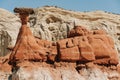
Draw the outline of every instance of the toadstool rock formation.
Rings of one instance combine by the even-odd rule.
[[[27,60],[34,61],[39,61],[44,60],[46,59],[45,55],[46,55],[44,48],[38,45],[36,41],[36,40],[32,34],[32,32],[31,32],[29,27],[27,26],[28,18],[29,14],[34,11],[32,9],[20,8],[15,8],[14,11],[20,14],[21,22],[22,20],[22,25],[19,32],[16,44],[10,56],[10,63],[11,61],[14,65],[14,62],[19,61]]]

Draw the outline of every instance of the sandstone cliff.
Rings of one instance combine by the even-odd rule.
[[[84,26],[88,29],[90,30],[101,29],[106,31],[108,35],[109,35],[114,39],[116,48],[119,52],[120,50],[120,39],[119,41],[120,35],[120,15],[109,13],[102,11],[85,12],[78,12],[66,10],[60,8],[52,7],[41,7],[43,8],[39,8],[35,9],[35,13],[30,20],[30,24],[33,30],[33,33],[34,35],[43,39],[55,41],[61,39],[68,37],[67,36],[67,32],[71,30],[72,29],[74,25],[79,25]]]
[[[119,52],[120,50],[120,19],[120,15],[116,14],[109,13],[102,11],[84,12],[77,12],[73,11],[65,10],[61,8],[51,7],[44,7],[40,8],[33,9],[35,10],[35,14],[30,16],[30,23],[31,29],[34,35],[35,36],[43,39],[55,41],[61,39],[66,38],[67,36],[67,32],[73,28],[74,24],[77,25],[85,26],[86,28],[90,30],[97,29],[101,29],[106,31],[108,35],[109,35],[114,39],[116,48]],[[0,22],[0,29],[3,30],[8,31],[8,32],[12,39],[11,45],[14,46],[20,26],[20,21],[18,17],[11,13],[5,10],[1,9],[0,10],[1,10],[0,17],[1,15]]]
[[[34,35],[34,37],[32,34],[28,26],[22,22],[22,26],[19,33],[16,44],[12,51],[12,52],[9,59],[9,55],[0,58],[0,68],[1,72],[0,75],[0,79],[9,80],[43,80],[102,80],[119,80],[120,78],[120,64],[118,64],[118,56],[116,50],[115,52],[114,44],[112,40],[108,35],[110,35],[116,41],[116,47],[119,52],[119,37],[119,30],[117,29],[119,24],[119,15],[111,14],[103,12],[83,12],[85,13],[80,12],[76,12],[64,10],[60,8],[50,7],[42,7],[44,8],[33,9],[35,10],[35,14],[30,16],[30,27]],[[19,24],[19,19],[15,16],[17,20],[15,20],[15,23]],[[14,41],[16,37],[10,35]],[[8,29],[1,29],[8,31],[8,34],[10,34]],[[14,28],[19,30],[19,25],[17,25],[17,28]],[[48,59],[44,61],[44,56]],[[18,31],[14,31],[13,33],[17,32]],[[56,60],[59,58],[60,58],[60,60]],[[97,29],[101,29],[102,30],[97,30]],[[52,41],[56,41],[57,42],[52,42]],[[8,65],[11,64],[12,66]],[[85,27],[80,27],[83,26]],[[90,31],[92,30],[93,32]],[[68,39],[63,39],[66,38]],[[11,72],[12,69],[12,74]],[[56,58],[57,55],[57,59]]]

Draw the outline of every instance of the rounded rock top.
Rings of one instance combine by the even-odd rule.
[[[15,8],[14,11],[15,13],[26,14],[33,14],[34,12],[33,8]]]

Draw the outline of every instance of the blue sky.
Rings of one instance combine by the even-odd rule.
[[[119,13],[120,15],[120,0],[0,0],[0,8],[3,8],[8,10],[12,12],[15,7],[30,7],[34,8],[41,7],[47,5],[52,6],[56,6],[64,8],[69,10],[80,11],[88,11],[101,10],[114,13]]]

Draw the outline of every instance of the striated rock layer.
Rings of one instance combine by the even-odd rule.
[[[55,7],[51,7],[47,6],[45,7],[34,9],[35,13],[34,15],[31,15],[30,20],[30,25],[34,35],[41,38],[42,39],[56,41],[62,39],[67,38],[67,33],[75,26],[73,25],[80,26],[80,25],[90,30],[99,30],[99,29],[103,30],[109,35],[113,38],[117,50],[120,51],[120,39],[119,41],[120,34],[119,36],[120,30],[120,15],[118,14],[114,14],[102,11],[83,12],[79,12],[67,10],[61,8]]]
[[[47,36],[51,35],[51,31],[46,31],[47,29],[44,28],[43,24],[41,25],[41,29],[45,32],[45,38],[44,38],[37,36],[35,38],[27,25],[29,10],[22,9],[22,11],[24,10],[28,12],[27,14],[23,12],[24,13],[20,13],[20,16],[22,24],[21,28],[20,28],[16,44],[12,51],[11,52],[10,57],[9,55],[0,59],[0,79],[9,80],[60,80],[109,80],[119,80],[120,78],[120,67],[118,58],[118,54],[114,46],[114,43],[112,39],[106,33],[106,31],[102,30],[88,30],[87,28],[80,26],[73,26],[72,25],[73,29],[68,27],[64,37],[67,39],[58,38],[57,35],[53,38],[53,34],[51,40],[54,40],[53,41],[57,40],[58,41],[54,42],[45,40],[41,40],[40,38],[45,39],[49,38],[48,40],[50,40],[49,36],[48,38]],[[47,24],[48,24],[55,23],[60,21],[61,23],[63,22],[53,16],[46,20]],[[50,8],[48,7],[44,7],[48,9]],[[49,34],[46,36],[46,35],[49,32]],[[12,65],[10,67],[9,63],[10,64]],[[58,40],[60,39],[62,39],[63,40]],[[47,25],[45,26],[48,27]],[[52,29],[54,28],[49,28]],[[43,33],[42,36],[44,35]]]
[[[10,61],[16,62],[16,61],[20,62],[25,60],[32,61],[51,61],[55,62],[57,60],[61,61],[76,62],[76,61],[85,62],[92,61],[98,64],[113,64],[117,65],[119,62],[118,58],[118,54],[114,47],[114,43],[112,39],[108,36],[106,35],[104,31],[100,30],[96,30],[90,33],[91,32],[84,28],[83,28],[80,26],[75,26],[68,34],[68,35],[70,38],[60,40],[55,43],[56,42],[45,41],[47,40],[41,40],[37,38],[37,39],[33,36],[29,28],[25,25],[23,25],[20,30],[16,44],[12,52],[10,57]]]
[[[114,39],[115,45],[117,50],[120,51],[120,22],[119,20],[120,16],[119,14],[115,14],[109,13],[102,11],[82,12],[78,12],[67,10],[62,9],[62,8],[46,6],[47,7],[43,7],[34,9],[35,13],[34,15],[30,15],[30,23],[31,29],[33,33],[33,35],[46,40],[55,41],[66,38],[67,36],[67,32],[71,30],[74,26],[74,21],[75,23],[75,25],[80,25],[85,27],[90,30],[96,29],[100,29],[104,30]],[[16,41],[18,32],[21,25],[20,23],[20,19],[18,17],[11,13],[3,9],[0,9],[0,25],[0,29],[8,32],[8,33],[11,37],[12,41],[10,42],[10,46],[14,46]]]
[[[98,30],[93,31],[93,33],[89,34],[91,33],[84,34],[87,32],[91,32],[86,29],[86,30],[84,33],[83,30],[85,29],[84,28],[80,26],[76,26],[77,30],[75,29],[71,30],[69,34],[68,35],[70,38],[59,40],[57,43],[44,40],[41,40],[37,38],[33,37],[33,35],[26,35],[27,38],[32,37],[32,39],[25,39],[25,35],[23,35],[21,31],[26,30],[26,34],[30,32],[29,27],[23,26],[22,25],[18,38],[19,38],[14,49],[15,50],[11,53],[10,60],[16,62],[16,65],[11,64],[15,67],[19,67],[15,73],[12,73],[12,75],[11,79],[30,80],[39,80],[37,79],[46,80],[92,80],[102,80],[100,79],[107,80],[111,80],[113,79],[118,80],[120,79],[119,69],[118,71],[119,67],[114,66],[118,64],[118,55],[115,49],[114,48],[114,44],[112,40],[109,36],[106,35],[104,31]],[[35,47],[39,48],[44,48],[40,51],[44,50],[46,53],[46,55],[44,55],[47,59],[47,64],[46,62],[40,62],[40,60],[43,61],[44,58],[37,54],[33,52],[37,50]],[[94,64],[101,64],[108,65],[108,67],[96,65]],[[84,35],[80,35],[81,33],[82,31]],[[75,35],[71,37],[69,36],[73,34]],[[18,44],[20,45],[21,44],[23,46],[17,46]],[[57,61],[56,62],[56,57],[59,60]],[[50,63],[50,61],[52,61],[55,63]],[[31,48],[29,51],[29,47],[31,46]],[[30,50],[34,51],[32,52],[31,54]],[[37,59],[35,56],[33,55],[37,55],[37,57]],[[29,43],[29,45],[27,44],[26,46],[26,43]],[[16,47],[16,45],[18,49],[15,49]],[[18,41],[21,40],[21,43]],[[25,55],[26,56],[21,56],[21,55]],[[77,31],[77,33],[78,35],[76,35],[76,33]],[[30,41],[31,43],[27,42]],[[12,53],[15,52],[17,53]],[[24,40],[24,44],[23,42]],[[18,55],[19,53],[19,57]],[[78,64],[77,62],[78,60]],[[113,68],[112,66],[113,64]]]

